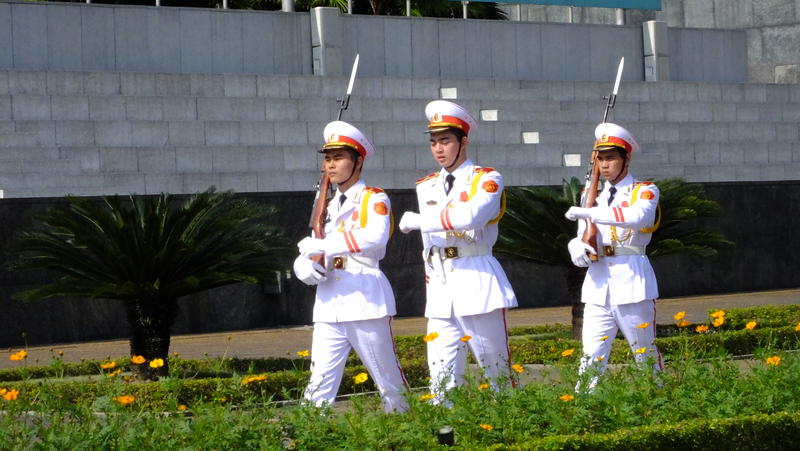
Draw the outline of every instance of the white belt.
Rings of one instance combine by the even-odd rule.
[[[600,246],[600,255],[604,257],[608,257],[626,255],[646,255],[646,246],[637,246],[629,245],[627,246],[621,246],[617,247],[613,246]]]
[[[466,244],[468,245],[444,247],[433,246],[423,251],[423,260],[432,266],[434,274],[439,278],[442,284],[446,283],[446,278],[444,268],[444,260],[466,257],[492,255],[492,246],[483,244]]]
[[[350,256],[341,255],[332,258],[330,267],[333,269],[344,269],[358,267],[375,268],[375,269],[379,268],[379,260],[375,258],[363,256]]]

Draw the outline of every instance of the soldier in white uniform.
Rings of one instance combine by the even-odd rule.
[[[391,328],[392,316],[396,314],[395,301],[390,283],[378,266],[383,257],[392,227],[391,208],[388,196],[381,189],[366,186],[360,177],[363,162],[374,154],[374,147],[358,129],[343,121],[333,121],[324,129],[326,143],[321,151],[325,154],[324,169],[338,189],[329,204],[324,239],[308,236],[298,244],[301,255],[294,261],[294,271],[298,278],[308,285],[318,285],[313,313],[314,328],[311,355],[312,362],[311,377],[304,397],[317,405],[334,402],[350,349],[354,348],[378,387],[386,411],[406,411],[407,403],[404,394],[407,385],[396,355]],[[325,268],[313,262],[309,257],[324,254]]]
[[[654,184],[635,180],[628,171],[631,154],[639,148],[632,135],[620,125],[604,123],[596,128],[594,149],[598,152],[596,162],[605,181],[602,192],[597,196],[597,205],[591,208],[571,207],[565,215],[570,220],[580,220],[577,237],[570,241],[568,248],[574,265],[589,268],[582,289],[582,302],[586,304],[582,336],[583,354],[579,371],[582,375],[591,366],[597,367],[600,374],[604,371],[615,336],[619,328],[627,340],[635,358],[639,362],[653,359],[655,372],[663,369],[660,353],[655,344],[656,307],[654,302],[658,297],[657,283],[653,269],[646,255],[646,247],[658,225],[658,212],[659,190]],[[598,227],[597,243],[599,253],[581,240],[587,222],[582,219],[589,220]],[[589,383],[589,391],[593,389],[599,379],[595,375]],[[591,261],[589,254],[599,255],[598,261]]]
[[[428,319],[428,361],[431,378],[431,393],[435,395],[434,403],[443,403],[445,391],[463,383],[468,345],[490,382],[496,388],[499,381],[510,380],[510,356],[507,336],[506,309],[518,306],[515,294],[500,264],[492,255],[492,248],[498,237],[498,223],[504,212],[503,181],[501,174],[493,169],[477,166],[467,158],[468,134],[476,129],[477,123],[468,112],[456,104],[441,99],[429,103],[425,110],[429,123],[430,145],[433,156],[442,169],[417,181],[419,213],[405,212],[400,223],[401,231],[421,230],[427,299],[425,314]]]

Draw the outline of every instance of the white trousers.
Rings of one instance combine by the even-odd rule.
[[[499,380],[508,380],[512,383],[510,372],[510,357],[505,312],[505,308],[482,314],[465,316],[452,316],[446,319],[440,318],[429,318],[427,329],[429,335],[435,332],[439,335],[427,344],[428,363],[431,381],[430,390],[435,396],[433,403],[441,403],[445,392],[464,383],[467,355],[467,347],[471,349],[484,374],[493,388],[497,389]],[[464,336],[470,336],[470,340],[462,341]]]
[[[312,363],[310,380],[305,392],[304,397],[318,406],[334,401],[341,382],[347,358],[352,347],[357,353],[376,385],[381,395],[384,408],[387,412],[407,410],[408,406],[403,394],[407,384],[396,355],[391,328],[391,316],[375,319],[334,323],[318,322],[314,324],[313,339],[311,354]]]
[[[661,356],[654,342],[656,333],[656,311],[655,300],[647,300],[631,304],[611,305],[607,297],[605,305],[585,304],[584,319],[582,334],[583,355],[579,369],[579,374],[583,374],[590,367],[598,369],[598,374],[602,374],[605,370],[614,340],[618,330],[621,330],[629,345],[636,361],[641,362],[646,361],[651,357],[654,361],[653,371],[661,371],[663,367]],[[598,377],[593,377],[589,385],[591,391],[597,383]],[[646,348],[643,353],[636,352],[642,348]],[[646,322],[648,327],[639,327]]]

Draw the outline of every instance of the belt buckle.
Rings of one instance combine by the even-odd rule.
[[[338,256],[333,258],[333,268],[336,269],[344,269],[345,267],[345,258],[340,256]]]
[[[458,248],[456,247],[446,247],[445,249],[444,247],[444,252],[445,258],[457,258],[459,255]]]
[[[608,257],[615,256],[615,248],[612,246],[603,246],[603,255]]]

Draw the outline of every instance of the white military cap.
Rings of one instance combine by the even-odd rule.
[[[596,140],[593,149],[596,150],[604,150],[612,148],[618,148],[623,149],[629,154],[638,150],[639,146],[630,132],[624,128],[616,124],[607,122],[599,124],[596,128],[595,133]]]
[[[435,100],[427,104],[425,111],[426,116],[429,122],[428,126],[428,133],[433,133],[445,130],[449,128],[455,128],[461,130],[466,134],[477,129],[477,121],[462,107],[452,102],[444,100]]]
[[[348,148],[356,151],[366,160],[370,158],[375,152],[374,147],[364,134],[355,127],[350,124],[343,121],[334,121],[327,124],[323,131],[325,143],[320,152],[341,148]]]

